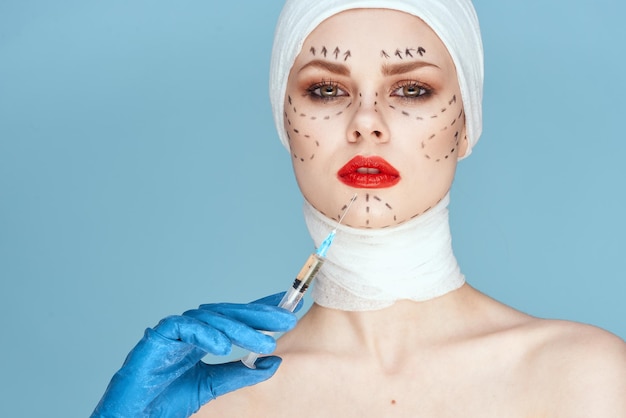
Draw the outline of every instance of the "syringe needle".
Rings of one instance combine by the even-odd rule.
[[[341,223],[346,215],[352,204],[356,199],[357,197],[357,193],[355,193],[347,206],[344,211],[337,224],[334,229],[335,232],[337,228]]]
[[[357,194],[355,193],[351,200],[345,208],[343,213],[340,218],[335,227],[329,234],[318,248],[316,254],[322,257],[325,257],[329,247],[330,247],[337,231],[337,227],[341,224],[345,216],[350,208],[352,204],[357,198]]]

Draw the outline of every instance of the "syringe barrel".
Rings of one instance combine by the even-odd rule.
[[[309,257],[295,279],[290,289],[284,295],[278,306],[292,312],[294,311],[301,300],[309,286],[323,264],[325,260],[320,256],[314,253],[309,256]],[[253,369],[255,368],[254,363],[258,357],[258,353],[250,353],[241,360],[246,366]],[[273,333],[265,332],[269,335],[273,335]]]
[[[285,294],[278,306],[293,312],[304,295],[309,286],[323,264],[324,260],[323,258],[314,253],[309,256],[309,257],[293,282],[292,286]]]

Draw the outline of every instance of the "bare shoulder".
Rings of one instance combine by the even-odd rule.
[[[528,324],[526,329],[529,345],[524,362],[529,374],[529,379],[541,388],[546,397],[545,404],[555,407],[550,416],[583,417],[593,416],[598,418],[607,417],[626,417],[626,343],[617,336],[597,327],[574,322],[554,320],[536,320]]]

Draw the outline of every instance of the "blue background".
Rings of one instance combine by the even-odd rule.
[[[247,301],[285,288],[313,248],[301,217],[302,200],[292,175],[289,158],[275,134],[267,93],[267,73],[273,29],[282,1],[73,1],[1,0],[0,5],[0,371],[0,417],[80,417],[89,415],[113,374],[147,326],[153,326],[160,318],[211,301]],[[529,0],[512,2],[476,0],[486,48],[485,131],[472,156],[460,164],[451,204],[454,247],[463,270],[472,285],[512,306],[535,315],[593,323],[626,338],[624,270],[626,223],[623,213],[625,169],[624,98],[626,87],[624,4],[621,0]]]

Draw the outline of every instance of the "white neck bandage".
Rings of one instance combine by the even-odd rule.
[[[441,202],[425,213],[400,225],[382,229],[360,229],[339,225],[332,245],[329,250],[325,263],[318,273],[312,293],[315,302],[326,307],[349,311],[359,311],[380,309],[391,305],[401,299],[424,301],[443,295],[462,286],[465,281],[452,251],[448,215],[449,194]],[[336,226],[336,221],[327,218],[305,201],[304,208],[305,222],[317,248],[324,239]]]

